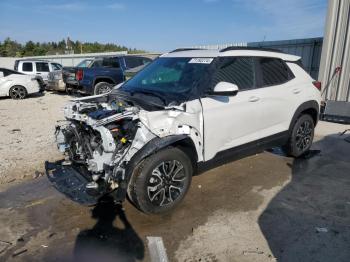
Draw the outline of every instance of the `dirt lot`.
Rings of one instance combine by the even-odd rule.
[[[63,119],[63,114],[62,109],[65,103],[69,100],[69,96],[55,93],[45,92],[45,95],[34,95],[26,99],[21,101],[4,98],[0,98],[0,123],[1,127],[0,132],[0,184],[13,181],[17,181],[22,179],[35,177],[43,173],[43,164],[45,160],[53,160],[61,157],[54,143],[54,128],[57,120]]]
[[[51,187],[45,176],[20,182],[23,175],[31,179],[36,170],[41,171],[43,160],[60,158],[53,143],[52,131],[56,120],[63,116],[59,110],[69,97],[47,93],[44,97],[34,97],[24,101],[0,100],[2,132],[1,139],[1,159],[6,159],[6,165],[1,164],[2,181],[8,181],[16,177],[17,181],[0,185],[0,261],[127,261],[150,260],[147,244],[147,236],[162,236],[170,261],[342,261],[350,261],[350,245],[350,144],[339,133],[350,126],[320,123],[317,129],[317,136],[309,158],[294,159],[279,155],[278,151],[261,153],[244,159],[222,165],[194,177],[191,187],[183,203],[171,213],[155,216],[144,215],[126,201],[122,207],[103,202],[95,207],[83,207],[67,199]],[[18,107],[24,110],[9,110]],[[13,129],[22,129],[13,134]]]

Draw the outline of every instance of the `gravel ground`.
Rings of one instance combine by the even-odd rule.
[[[54,142],[54,128],[57,120],[63,119],[63,113],[62,109],[64,105],[70,98],[70,96],[57,93],[46,92],[42,95],[33,95],[23,100],[13,100],[9,98],[1,98],[0,101],[0,165],[0,184],[2,184],[28,178],[34,178],[43,174],[45,160],[56,160],[62,157],[58,151]]]

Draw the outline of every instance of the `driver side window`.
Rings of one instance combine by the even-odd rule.
[[[213,77],[213,87],[220,82],[228,82],[237,85],[240,91],[242,91],[255,88],[255,65],[253,57],[220,57],[219,67],[217,71]]]

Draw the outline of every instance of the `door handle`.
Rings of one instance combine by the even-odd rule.
[[[296,88],[292,90],[294,94],[299,94],[301,91],[301,89],[297,88]]]
[[[260,100],[260,98],[255,96],[253,96],[249,98],[249,102],[256,102]]]

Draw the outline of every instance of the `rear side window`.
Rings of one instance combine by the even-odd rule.
[[[260,58],[259,61],[261,72],[261,81],[260,85],[261,87],[272,86],[281,84],[285,83],[294,78],[293,74],[288,67],[281,59],[271,58]]]
[[[22,65],[22,71],[27,72],[33,72],[33,64],[30,62],[24,62]]]
[[[42,62],[36,62],[36,71],[41,72],[50,72],[48,63]]]
[[[213,82],[213,87],[220,82],[227,82],[232,83],[237,85],[240,90],[251,89],[255,87],[255,69],[254,62],[253,58],[247,57],[226,57],[220,59],[219,67],[217,71],[214,75]]]
[[[117,58],[116,58],[110,57],[112,58],[103,58],[102,62],[102,66],[104,67],[115,68],[119,68],[120,66]]]

